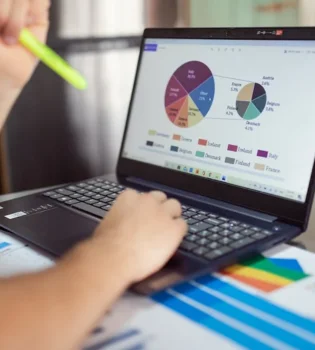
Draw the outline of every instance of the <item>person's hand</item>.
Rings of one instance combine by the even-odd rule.
[[[181,217],[182,208],[179,202],[173,199],[168,199],[164,193],[158,192],[154,192],[142,194],[132,190],[127,190],[117,198],[114,205],[97,229],[91,241],[93,248],[93,254],[100,254],[105,259],[114,256],[114,261],[124,267],[124,272],[129,283],[135,283],[142,280],[161,269],[173,255],[177,249],[187,231],[187,224]]]
[[[41,42],[45,42],[49,26],[49,14],[50,0],[0,0],[0,94],[11,90],[21,90],[28,81],[33,73],[38,61],[34,56],[18,43],[18,40],[21,29],[27,27]]]

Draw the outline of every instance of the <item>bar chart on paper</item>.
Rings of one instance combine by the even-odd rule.
[[[53,265],[53,261],[50,257],[42,255],[42,254],[29,247],[23,242],[8,235],[7,233],[0,231],[0,277],[2,278],[11,277],[18,274],[31,272],[38,271],[45,268],[49,267]]]
[[[258,283],[236,279],[236,275],[229,276],[220,274],[201,276],[189,281],[184,281],[156,293],[147,298],[131,293],[124,295],[103,321],[102,326],[107,330],[91,339],[84,350],[145,349],[149,350],[172,349],[204,349],[204,344],[211,344],[211,348],[223,350],[253,349],[258,350],[276,350],[315,349],[315,308],[311,312],[315,293],[308,289],[315,286],[314,255],[294,248],[289,248],[276,253],[274,251],[240,263],[245,267],[255,268],[257,277],[266,278],[258,271],[267,272],[277,278],[289,279],[290,283],[283,286],[279,285],[274,292],[264,292]]]
[[[15,239],[0,231],[0,259],[1,259],[6,255],[7,255],[12,252],[25,246],[25,244]]]
[[[121,349],[132,350],[145,350],[146,346],[143,334],[139,329],[128,329],[111,337],[99,340],[93,341],[93,337],[84,348],[84,350],[100,350],[104,349],[109,350],[117,350]],[[105,334],[106,337],[106,331]]]
[[[12,243],[7,242],[3,241],[5,242],[0,242],[0,253],[1,253],[8,250],[10,248],[11,244]]]
[[[184,64],[177,69],[170,79],[167,86],[165,94],[165,107],[167,115],[170,121],[175,125],[182,128],[188,128],[198,124],[202,121],[209,111],[213,102],[215,91],[214,77],[209,67],[199,61],[191,61]]]
[[[228,267],[221,271],[221,274],[225,275],[235,280],[260,291],[267,293],[271,293],[308,277],[309,275],[304,272],[296,260],[292,259],[270,259],[262,256],[258,256],[254,259],[250,260]]]
[[[221,280],[210,275],[206,275],[189,282],[185,282],[153,295],[153,300],[205,329],[215,333],[233,344],[236,349],[240,348],[260,350],[283,349],[291,350],[296,349],[315,349],[315,320],[295,314],[286,308],[280,307],[264,298],[247,292],[230,283]]]

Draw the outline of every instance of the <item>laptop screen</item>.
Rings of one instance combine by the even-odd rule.
[[[137,82],[122,156],[131,159],[206,178],[210,181],[218,181],[299,202],[305,202],[314,161],[315,139],[315,42],[309,41],[209,40],[183,39],[147,39],[144,45],[142,59]]]

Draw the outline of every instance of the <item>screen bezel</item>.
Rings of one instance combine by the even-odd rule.
[[[283,198],[269,195],[226,183],[217,181],[146,163],[122,157],[132,110],[135,91],[141,65],[144,44],[146,39],[216,39],[220,40],[225,39],[232,40],[272,40],[285,41],[294,40],[315,41],[315,28],[307,27],[285,27],[279,28],[269,27],[267,28],[184,28],[166,29],[162,28],[158,29],[152,28],[145,29],[143,34],[134,84],[132,92],[116,171],[118,177],[136,177],[200,195],[218,200],[225,201],[232,204],[278,217],[280,220],[300,226],[304,231],[307,227],[310,213],[314,196],[315,164],[314,160],[310,182],[305,203],[301,203]],[[282,35],[276,35],[278,29],[282,31]]]

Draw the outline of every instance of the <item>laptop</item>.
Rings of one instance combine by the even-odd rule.
[[[299,236],[307,229],[314,191],[315,111],[314,106],[315,84],[315,28],[180,28],[176,29],[146,29],[143,35],[135,80],[117,166],[116,173],[56,187],[52,190],[1,203],[0,225],[21,238],[59,257],[63,255],[77,243],[91,235],[98,224],[107,214],[117,197],[127,187],[140,191],[161,190],[180,201],[189,229],[177,251],[163,269],[133,287],[135,291],[146,294],[159,290],[178,282],[208,272],[216,271]]]

